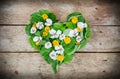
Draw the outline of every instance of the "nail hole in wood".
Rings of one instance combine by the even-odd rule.
[[[105,70],[102,72],[107,72]]]
[[[96,20],[99,20],[99,18],[96,18]]]
[[[99,43],[99,45],[102,45],[102,43]]]
[[[19,74],[18,71],[13,72],[17,75]]]
[[[100,31],[98,32],[102,33],[104,32]]]

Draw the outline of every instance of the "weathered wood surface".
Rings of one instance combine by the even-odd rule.
[[[113,27],[115,26],[110,26],[106,27],[102,26],[91,26],[92,32],[92,37],[89,39],[88,44],[80,51],[93,52],[113,52],[120,51],[120,38],[119,36],[120,32],[120,28],[119,26]],[[4,26],[0,27],[0,51],[12,51],[10,52],[19,51],[36,51],[30,46],[29,42],[28,38],[30,38],[26,35],[25,31],[25,27],[23,26],[14,26],[6,27],[8,26]]]
[[[37,53],[4,53],[0,53],[0,71],[1,79],[36,79],[113,79],[113,76],[114,77],[118,76],[120,72],[120,57],[119,59],[120,54],[118,53],[80,53],[76,53],[74,58],[71,63],[66,63],[59,67],[59,72],[55,75],[52,70],[50,65],[45,62],[41,56]],[[114,78],[114,79],[118,79],[119,78]],[[2,78],[3,77],[5,78]]]
[[[119,1],[115,0],[114,1],[110,0],[5,0],[0,2],[0,55],[0,79],[119,79],[120,69],[120,53],[116,53],[116,52],[120,52],[120,15]],[[25,25],[29,23],[30,15],[30,14],[39,10],[41,9],[47,9],[52,12],[56,14],[58,20],[64,22],[62,21],[66,21],[66,19],[67,15],[72,12],[79,11],[83,14],[90,25],[95,25],[91,27],[92,32],[92,36],[89,40],[87,45],[82,49],[79,52],[81,51],[81,53],[75,53],[75,57],[71,63],[66,63],[59,67],[59,72],[55,75],[52,70],[50,65],[46,63],[39,53],[35,53],[33,52],[37,52],[32,48],[28,42],[28,38],[29,38],[25,33],[25,26],[19,26],[21,25]],[[98,52],[96,53],[89,53],[91,52]],[[82,53],[84,52],[89,52],[87,53]],[[107,53],[102,53],[105,52]]]
[[[69,13],[73,12],[78,11],[82,12],[85,17],[90,24],[93,25],[120,25],[120,13],[119,2],[117,2],[110,0],[5,0],[0,2],[0,24],[25,24],[29,23],[30,15],[32,13],[37,11],[41,9],[47,9],[56,14],[57,15],[57,19],[61,21],[66,21],[66,18]]]

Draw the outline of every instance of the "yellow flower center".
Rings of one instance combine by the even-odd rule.
[[[43,14],[42,17],[45,21],[48,17],[48,15],[47,14]]]
[[[53,46],[59,46],[59,42],[56,40],[55,40],[51,43],[53,43]]]
[[[71,21],[73,22],[71,23],[77,23],[78,22],[78,18],[77,17],[73,17]]]
[[[65,37],[64,40],[65,43],[68,44],[72,41],[71,40],[69,37]]]
[[[40,46],[40,42],[38,42],[40,41],[36,42],[36,46]]]
[[[79,45],[80,43],[81,42],[76,42],[76,45]]]
[[[35,23],[31,26],[34,27],[36,28],[36,22],[33,22]]]
[[[47,36],[48,34],[48,32],[43,32],[43,36]]]
[[[63,61],[64,60],[64,56],[62,55],[58,55],[57,58],[58,61]]]
[[[46,32],[49,32],[50,28],[49,26],[46,26],[45,29]]]
[[[83,30],[79,27],[77,27],[77,31],[80,32]]]

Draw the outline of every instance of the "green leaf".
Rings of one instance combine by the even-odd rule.
[[[32,26],[28,25],[25,27],[26,34],[30,36],[31,35],[30,31],[31,27]]]
[[[52,13],[50,13],[49,16],[49,18],[51,18],[53,22],[56,22],[56,16]]]
[[[83,15],[79,12],[74,12],[70,14],[67,16],[67,22],[71,17],[75,16],[80,15]]]
[[[71,28],[69,29],[73,29],[77,26],[71,22],[66,22],[66,27]]]
[[[35,42],[33,41],[33,37],[31,37],[30,36],[29,41],[31,45],[34,49],[39,50],[40,48],[40,46],[36,46]]]
[[[57,22],[59,23],[54,23],[53,27],[52,28],[56,29],[54,30],[59,30],[64,31],[65,29],[64,25],[62,24],[64,23]]]
[[[70,55],[74,54],[77,48],[77,46],[74,46],[70,48],[65,48],[65,52],[64,50],[65,55]]]
[[[47,49],[43,46],[40,51],[40,52],[42,56],[46,56],[49,55],[49,54],[53,48],[51,48]]]
[[[77,49],[77,51],[84,47],[87,43],[87,40],[85,38],[84,41],[83,39]]]
[[[44,22],[43,18],[38,14],[32,14],[31,16],[30,23],[33,24],[35,22],[39,22],[40,21]]]
[[[45,40],[41,40],[40,43],[41,45],[45,45],[46,41]]]
[[[47,10],[43,9],[38,11],[40,12],[39,13],[40,15],[44,14],[48,14],[51,13]]]
[[[53,61],[51,64],[53,70],[55,74],[58,72],[58,66],[57,61]]]
[[[73,58],[74,55],[66,55],[64,59],[64,61],[65,63],[70,62]]]
[[[41,35],[40,31],[38,31],[34,34],[37,36],[41,36]]]
[[[91,33],[89,25],[86,29],[85,39],[86,38],[87,39],[91,37]]]
[[[63,34],[66,36],[68,36],[68,35],[71,30],[72,29],[68,29],[64,30]]]
[[[45,59],[48,64],[50,64],[52,60],[49,56],[49,53],[52,52],[50,51],[54,49],[52,48],[47,49],[43,47],[40,49],[40,53],[44,59]]]
[[[79,22],[85,22],[85,18],[83,16],[79,16],[78,19]]]

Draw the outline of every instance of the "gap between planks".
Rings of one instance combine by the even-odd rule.
[[[0,24],[0,26],[26,26],[28,24]],[[120,26],[120,25],[100,25],[94,24],[89,26],[98,26],[105,27],[103,26],[112,27],[116,27]]]
[[[120,53],[120,51],[107,51],[105,52],[101,51],[103,52],[98,51],[94,52],[96,51],[75,51],[75,53]],[[0,53],[39,53],[39,51],[0,51]]]
[[[120,51],[120,40],[119,36],[120,32],[120,28],[118,25],[117,27],[109,26],[110,27],[93,26],[92,28],[91,26],[92,36],[89,40],[87,44],[84,48],[79,51],[75,52],[78,53],[112,53],[110,52],[114,53],[116,52],[119,53]],[[30,45],[28,41],[28,37],[29,38],[25,33],[25,27],[21,26],[16,26],[18,27],[13,26],[9,27],[5,26],[1,26],[0,29],[0,51],[4,53],[7,52],[11,52],[9,53],[13,52],[16,53],[29,52],[33,53],[33,52],[37,53],[38,52],[34,50]]]

